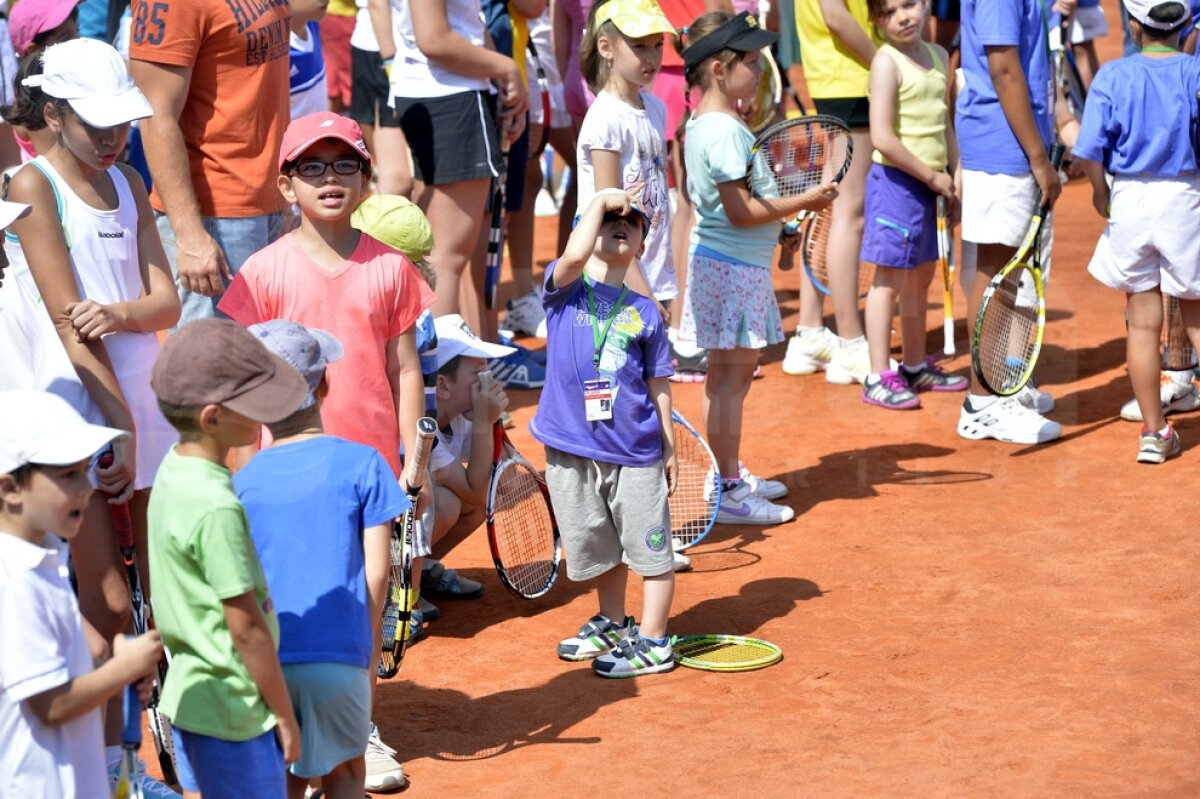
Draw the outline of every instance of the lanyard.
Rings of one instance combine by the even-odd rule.
[[[584,276],[584,284],[587,297],[593,336],[594,348],[593,362],[597,372],[601,358],[603,347],[610,329],[621,308],[621,304],[627,293],[627,286],[623,286],[619,295],[608,317],[604,322],[602,329],[597,311],[592,286],[591,278]]]
[[[1145,53],[1151,52],[1158,53],[1176,53],[1180,51],[1175,48],[1167,46],[1153,45],[1142,47],[1140,52]]]

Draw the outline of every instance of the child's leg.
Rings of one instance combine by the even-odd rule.
[[[642,617],[639,623],[639,628],[642,635],[649,638],[660,639],[666,636],[675,583],[674,572],[670,570],[664,574],[643,579],[643,596]]]
[[[308,779],[297,777],[289,772],[287,774],[287,785],[286,787],[288,799],[304,799],[306,795],[310,783]],[[326,790],[326,796],[330,795],[330,791]],[[361,788],[359,793],[360,797],[362,793]],[[324,782],[322,784],[324,788]]]
[[[489,182],[486,178],[433,186],[421,186],[418,196],[418,204],[426,214],[432,228],[435,245],[428,259],[437,273],[436,301],[433,310],[435,316],[460,312],[460,284],[465,280],[470,280],[469,266],[482,224]],[[480,309],[462,307],[461,312],[475,330],[480,330]]]
[[[1157,287],[1152,290],[1128,294],[1127,364],[1134,395],[1141,410],[1145,430],[1158,431],[1165,427],[1166,423],[1160,399],[1160,366],[1159,345],[1163,320],[1161,294]]]
[[[753,379],[753,373],[758,361],[758,350],[736,348],[729,350],[710,350],[709,377],[706,382],[702,411],[706,421],[706,436],[717,462],[723,481],[738,481],[740,472],[739,455],[744,403]]]
[[[975,249],[977,256],[975,262],[976,270],[968,297],[968,310],[966,318],[970,320],[976,319],[983,294],[993,277],[1015,252],[1015,248],[1000,244],[975,244]],[[984,396],[988,395],[972,368],[970,378],[970,391],[972,395]]]
[[[877,267],[874,278],[874,283],[867,297],[865,314],[866,332],[870,357],[870,366],[872,375],[876,376],[889,369],[892,326],[897,299],[903,286],[908,282],[910,270],[881,267]]]
[[[326,799],[361,799],[364,793],[365,771],[364,758],[360,757],[340,763],[335,769],[321,779],[321,783]],[[289,792],[291,786],[291,779],[289,774]],[[297,799],[293,797],[289,793],[289,799]],[[302,792],[299,797],[304,797]]]
[[[407,141],[401,128],[376,125],[374,129],[369,148],[373,156],[378,191],[383,194],[394,194],[408,196],[413,192],[413,178]]]
[[[626,616],[626,606],[625,602],[628,579],[628,569],[624,564],[619,564],[596,578],[596,585],[598,594],[599,610],[601,614],[617,624],[622,623]]]
[[[919,265],[915,270],[908,270],[900,296],[901,337],[902,343],[902,363],[914,370],[924,366],[927,352],[927,333],[926,329],[928,306],[928,290],[933,278],[936,265],[934,261]]]
[[[1184,328],[1191,343],[1194,352],[1200,352],[1200,301],[1181,299],[1179,301],[1180,314]]]
[[[827,257],[827,262],[838,335],[844,339],[853,339],[863,335],[863,330],[858,307],[858,280],[859,258],[863,232],[866,179],[872,161],[871,157],[872,149],[868,129],[854,129],[852,133],[854,152],[850,168],[838,189],[839,195],[833,203]]]

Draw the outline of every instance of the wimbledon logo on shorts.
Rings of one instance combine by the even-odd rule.
[[[663,527],[659,526],[651,529],[646,535],[645,541],[648,548],[655,552],[662,551],[666,545],[668,536]]]

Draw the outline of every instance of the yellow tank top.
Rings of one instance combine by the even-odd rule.
[[[356,3],[352,0],[329,0],[328,9],[328,13],[338,16],[354,17],[357,12]]]
[[[818,0],[795,0],[794,8],[800,51],[805,77],[811,96],[816,99],[854,98],[867,96],[869,64],[861,61],[831,33],[821,13]],[[845,0],[850,13],[877,46],[882,41],[869,21],[867,0]]]
[[[891,45],[885,44],[879,50],[891,57],[898,68],[901,80],[897,96],[897,107],[894,119],[895,131],[902,144],[923,163],[936,170],[944,170],[948,161],[945,131],[946,107],[946,75],[944,65],[936,52],[928,43],[923,43],[930,55],[934,67],[926,71]],[[874,162],[889,166],[894,165],[877,150],[873,154]]]

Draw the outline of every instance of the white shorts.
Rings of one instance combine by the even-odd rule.
[[[1112,186],[1109,222],[1099,240],[1088,268],[1089,273],[1106,286],[1130,293],[1147,291],[1159,286],[1164,294],[1185,299],[1200,299],[1200,174],[1178,178],[1140,177],[1117,177]],[[1167,220],[1178,220],[1174,225]]]
[[[1020,175],[998,174],[964,169],[961,230],[963,249],[962,268],[959,276],[964,289],[969,296],[976,269],[978,244],[998,244],[1014,248],[1022,243],[1040,198],[1038,187],[1031,173]],[[1044,221],[1041,237],[1041,263],[1044,282],[1048,284],[1051,270],[1051,255],[1053,240],[1053,212]]]
[[[1071,13],[1069,39],[1072,44],[1081,44],[1107,35],[1108,31],[1106,19],[1102,7],[1097,6],[1085,8],[1077,8]],[[1052,50],[1061,50],[1061,28],[1056,27],[1049,31],[1049,45]]]

